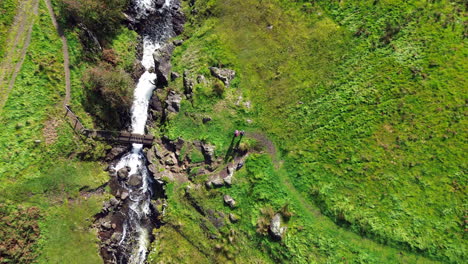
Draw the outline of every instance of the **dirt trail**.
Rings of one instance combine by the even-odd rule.
[[[58,23],[51,4],[50,0],[44,0],[47,6],[52,22],[58,33],[61,39],[62,43],[62,49],[64,62],[65,84],[65,93],[66,91],[65,97],[63,102],[64,106],[69,104],[71,97],[71,87],[69,63],[69,56],[67,40],[64,34],[63,30]]]
[[[7,40],[7,45],[4,59],[0,64],[0,110],[2,109],[8,97],[9,93],[15,84],[16,78],[23,64],[27,50],[31,40],[32,29],[37,16],[39,4],[39,0],[22,0],[19,7],[12,26],[9,32],[9,37]]]

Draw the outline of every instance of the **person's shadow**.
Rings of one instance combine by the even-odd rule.
[[[224,160],[226,162],[228,162],[234,159],[238,150],[239,147],[244,134],[240,134],[239,139],[235,144],[236,139],[236,135],[233,135],[230,145],[226,153]]]

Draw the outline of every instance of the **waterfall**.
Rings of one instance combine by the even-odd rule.
[[[129,173],[130,177],[137,175],[136,177],[141,177],[141,184],[133,185],[123,182],[122,187],[129,190],[128,208],[127,217],[123,226],[123,230],[122,237],[118,243],[119,248],[123,251],[122,257],[117,261],[120,263],[131,263],[137,264],[144,263],[147,254],[151,233],[150,221],[151,207],[150,203],[152,195],[151,185],[152,181],[146,165],[146,158],[142,151],[143,146],[140,144],[133,144],[131,151],[125,154],[113,168],[117,171],[125,167],[129,168]],[[144,134],[148,113],[148,104],[155,86],[157,76],[153,70],[155,63],[153,57],[153,53],[164,44],[165,40],[172,36],[172,31],[168,30],[168,22],[167,15],[163,14],[171,8],[172,0],[166,0],[164,4],[161,8],[157,9],[153,0],[133,0],[134,9],[136,13],[135,18],[142,24],[146,23],[152,27],[143,29],[143,52],[141,63],[146,70],[141,76],[134,91],[134,99],[131,112],[131,128],[133,133]],[[164,19],[155,25],[145,20],[149,20],[149,15],[159,12]]]

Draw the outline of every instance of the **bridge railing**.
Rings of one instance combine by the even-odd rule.
[[[74,130],[78,133],[82,134],[86,137],[111,141],[127,144],[131,144],[133,143],[147,145],[152,145],[154,140],[154,136],[150,135],[144,135],[131,133],[127,132],[117,131],[95,130],[86,129],[75,114],[71,110],[68,105],[65,106],[66,112],[65,116],[68,118]]]

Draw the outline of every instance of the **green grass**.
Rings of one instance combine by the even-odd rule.
[[[42,237],[40,242],[41,250],[41,255],[38,260],[38,263],[98,263],[103,262],[99,254],[97,231],[91,227],[94,220],[92,216],[100,212],[105,197],[99,197],[94,196],[86,200],[82,198],[71,202],[66,202],[62,205],[52,208],[45,220],[41,223]]]
[[[16,13],[18,2],[18,0],[2,0],[0,3],[0,59],[2,59],[4,55],[5,51],[5,46],[6,48],[5,42],[9,34],[8,34],[10,27],[14,21],[14,17]]]
[[[40,263],[81,263],[85,262],[94,263],[100,260],[97,248],[95,231],[89,229],[92,222],[92,216],[100,210],[103,196],[92,197],[90,201],[83,201],[79,191],[83,188],[93,189],[103,184],[109,178],[99,163],[91,161],[80,161],[80,158],[89,158],[94,155],[99,157],[103,152],[102,144],[94,145],[90,142],[85,142],[75,134],[63,116],[62,102],[65,94],[62,51],[61,42],[53,25],[44,2],[40,1],[38,16],[33,27],[31,43],[28,49],[25,60],[6,103],[0,114],[0,189],[2,193],[0,204],[14,204],[25,208],[38,207],[43,218],[39,219],[39,244],[31,246],[31,255],[39,255]],[[14,235],[23,236],[23,230],[19,229]]]
[[[250,156],[244,168],[236,174],[233,186],[207,191],[203,188],[192,188],[188,192],[207,215],[203,216],[192,207],[191,200],[187,198],[185,185],[170,184],[167,191],[169,206],[164,219],[169,223],[156,232],[154,247],[149,259],[155,262],[162,260],[172,263],[187,261],[187,257],[204,259],[201,263],[217,262],[242,263],[251,263],[257,261],[261,263],[430,263],[433,262],[420,256],[401,252],[401,250],[383,246],[337,226],[329,219],[303,206],[294,194],[282,184],[281,178],[284,170],[276,171],[269,155],[254,155]],[[261,216],[261,209],[270,208],[277,212],[287,203],[293,213],[292,218],[285,224],[288,228],[286,236],[281,243],[271,240],[268,235],[256,233],[257,221]],[[209,221],[209,210],[224,213],[225,226],[218,229]],[[223,202],[223,194],[229,194],[235,199],[237,205],[235,209],[229,209]],[[240,219],[238,223],[232,224],[227,219],[228,213],[235,213]],[[170,247],[177,241],[183,241],[176,247]],[[207,236],[216,238],[212,239],[203,239]]]
[[[462,11],[465,7],[455,2],[441,1],[434,3],[426,1],[320,1],[313,3],[292,3],[288,1],[226,1],[199,1],[195,7],[200,12],[189,17],[190,24],[185,34],[190,37],[175,52],[174,69],[179,72],[187,69],[196,77],[199,73],[209,77],[208,67],[222,65],[237,70],[237,76],[233,88],[227,90],[223,101],[212,94],[212,82],[197,85],[192,104],[185,102],[179,115],[172,118],[164,131],[172,138],[203,139],[216,145],[220,155],[229,147],[230,135],[234,129],[258,130],[266,132],[279,148],[285,171],[280,177],[293,185],[290,189],[312,207],[317,205],[324,214],[344,228],[380,243],[405,250],[450,263],[461,263],[466,257],[466,244],[464,240],[464,220],[466,189],[463,184],[466,180],[466,122],[463,118],[467,64]],[[252,103],[252,110],[235,103],[239,95]],[[200,121],[206,114],[214,120],[205,124]],[[170,85],[180,89],[181,79]],[[371,250],[363,246],[360,250],[364,255]],[[342,233],[335,235],[349,241]],[[318,217],[319,222],[328,220]]]

